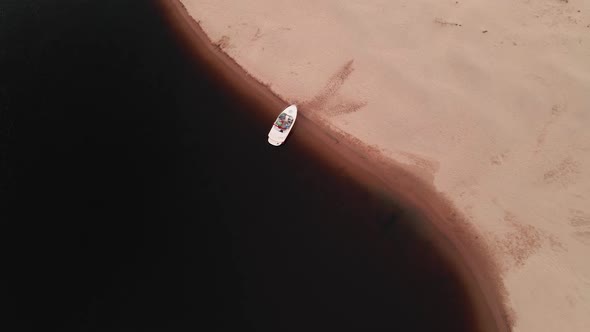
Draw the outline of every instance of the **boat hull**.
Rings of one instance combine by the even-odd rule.
[[[276,119],[268,135],[268,143],[274,146],[278,146],[282,145],[287,138],[295,123],[297,116],[297,109],[296,105],[291,105],[283,110]]]

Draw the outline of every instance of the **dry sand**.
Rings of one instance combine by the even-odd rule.
[[[590,1],[575,0],[499,1],[388,1],[384,0],[342,1],[274,1],[182,0],[190,14],[217,45],[252,75],[286,100],[300,103],[304,115],[358,139],[395,163],[400,163],[429,183],[452,202],[482,236],[484,245],[501,268],[500,277],[507,292],[506,305],[514,314],[514,331],[590,331],[590,131],[586,129],[590,124]]]

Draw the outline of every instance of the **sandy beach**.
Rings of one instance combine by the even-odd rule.
[[[513,331],[588,331],[590,327],[590,215],[590,135],[586,128],[590,123],[590,3],[586,1],[443,1],[353,1],[293,2],[260,0],[253,4],[236,1],[181,0],[188,12],[213,42],[212,48],[222,51],[269,90],[268,97],[298,103],[307,125],[332,128],[334,137],[345,140],[373,162],[370,170],[383,169],[376,175],[395,192],[417,178],[430,188],[430,192],[408,191],[405,197],[416,204],[432,205],[448,200],[461,218],[437,225],[459,248],[480,248],[481,254],[463,257],[473,265],[490,260],[484,277],[498,281],[489,284],[504,293],[502,309],[495,309],[497,319],[509,312]],[[408,182],[398,175],[400,168],[408,172]],[[468,228],[479,238],[463,236]],[[310,145],[317,138],[307,136]]]

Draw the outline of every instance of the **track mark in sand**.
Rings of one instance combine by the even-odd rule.
[[[453,22],[450,22],[440,18],[436,18],[435,17],[434,22],[442,26],[451,26],[462,27],[462,24]]]
[[[568,157],[563,160],[555,167],[551,169],[544,173],[543,178],[543,183],[550,184],[557,183],[566,188],[569,184],[575,183],[575,178],[580,172],[580,168],[579,163],[570,157]]]
[[[305,102],[304,104],[311,108],[317,108],[322,109],[328,103],[329,99],[333,97],[343,85],[350,75],[354,70],[352,66],[354,60],[350,60],[344,65],[334,74],[330,78],[324,88],[313,98],[309,101]]]
[[[546,140],[547,135],[549,130],[553,125],[567,110],[567,108],[561,105],[555,105],[552,106],[551,116],[545,123],[539,135],[537,136],[536,145],[534,152],[536,155],[541,150]]]
[[[265,36],[267,34],[261,31],[260,27],[256,27],[256,30],[253,35],[250,39],[250,41],[254,42]],[[279,27],[266,32],[273,34],[273,32],[289,31],[292,29],[288,27]]]
[[[218,41],[214,43],[214,45],[223,50],[231,46],[230,43],[230,39],[227,35],[223,35]]]
[[[261,32],[260,28],[257,28],[257,29],[254,35],[251,39],[251,41],[255,41],[259,39],[259,38],[263,36],[263,34]]]
[[[580,242],[586,245],[590,245],[590,214],[584,212],[584,211],[573,209],[571,209],[570,212],[569,224],[576,229],[572,234],[573,237]]]
[[[326,84],[315,97],[307,101],[301,103],[302,107],[308,109],[311,113],[322,112],[326,115],[332,116],[356,112],[367,105],[367,101],[349,101],[343,100],[343,97],[336,98],[342,86],[347,80],[354,70],[353,65],[354,60],[351,60],[346,63],[335,73],[331,76]]]
[[[337,104],[326,109],[325,114],[328,115],[332,116],[346,114],[355,112],[359,110],[363,107],[367,105],[367,102],[362,101],[364,102],[345,102],[337,103]]]

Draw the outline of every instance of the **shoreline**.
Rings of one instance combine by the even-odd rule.
[[[441,196],[432,185],[381,155],[358,140],[338,131],[332,131],[326,123],[308,115],[303,107],[297,126],[300,130],[294,130],[289,140],[298,142],[314,153],[319,160],[367,187],[386,196],[413,207],[428,221],[439,235],[438,246],[454,263],[462,272],[473,303],[478,307],[476,311],[483,330],[498,331],[509,331],[513,320],[506,307],[506,295],[501,282],[499,270],[473,228],[461,216],[447,198]],[[178,0],[158,0],[160,5],[179,39],[185,40],[183,44],[188,51],[205,63],[208,68],[219,76],[219,80],[233,87],[237,93],[263,106],[255,115],[262,121],[270,123],[274,119],[276,111],[283,108],[287,103],[244,69],[211,41]],[[494,329],[488,328],[493,324]]]

